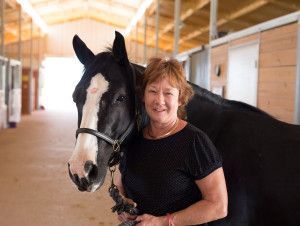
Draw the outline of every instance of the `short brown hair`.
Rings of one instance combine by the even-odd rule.
[[[169,80],[172,86],[176,87],[179,91],[179,100],[181,104],[178,109],[177,113],[180,118],[184,118],[186,116],[185,107],[190,100],[194,96],[194,92],[192,88],[188,83],[185,76],[184,70],[180,62],[173,58],[159,58],[155,57],[150,59],[148,64],[145,70],[143,78],[141,94],[144,96],[145,89],[148,84],[167,77]]]

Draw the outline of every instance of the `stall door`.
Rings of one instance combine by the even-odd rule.
[[[229,61],[228,70],[228,74],[227,97],[228,99],[241,101],[249,104],[253,106],[257,106],[257,94],[258,72],[258,63],[259,45],[256,41],[255,43],[253,43],[237,47],[230,48],[229,51],[228,61]]]

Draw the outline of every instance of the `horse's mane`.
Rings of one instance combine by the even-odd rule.
[[[200,96],[203,97],[209,101],[213,103],[224,107],[233,109],[241,111],[248,111],[260,114],[266,116],[268,116],[274,118],[267,113],[262,110],[245,103],[233,100],[229,100],[222,98],[222,97],[211,92],[192,83],[190,83],[192,86],[195,92],[195,94]]]

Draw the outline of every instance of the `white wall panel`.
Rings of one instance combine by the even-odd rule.
[[[228,91],[227,98],[233,100],[241,101],[249,104],[253,106],[257,106],[257,94],[258,72],[257,64],[258,62],[259,49],[259,45],[257,42],[237,47],[232,47],[229,49],[228,62],[228,79],[227,83],[228,87]]]

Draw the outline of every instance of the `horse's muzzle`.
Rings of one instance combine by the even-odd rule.
[[[94,191],[94,185],[96,181],[97,175],[97,167],[92,161],[88,161],[85,163],[84,170],[86,174],[86,177],[81,178],[76,174],[72,174],[71,170],[70,169],[70,165],[68,162],[68,169],[69,175],[71,179],[77,186],[79,191]]]

